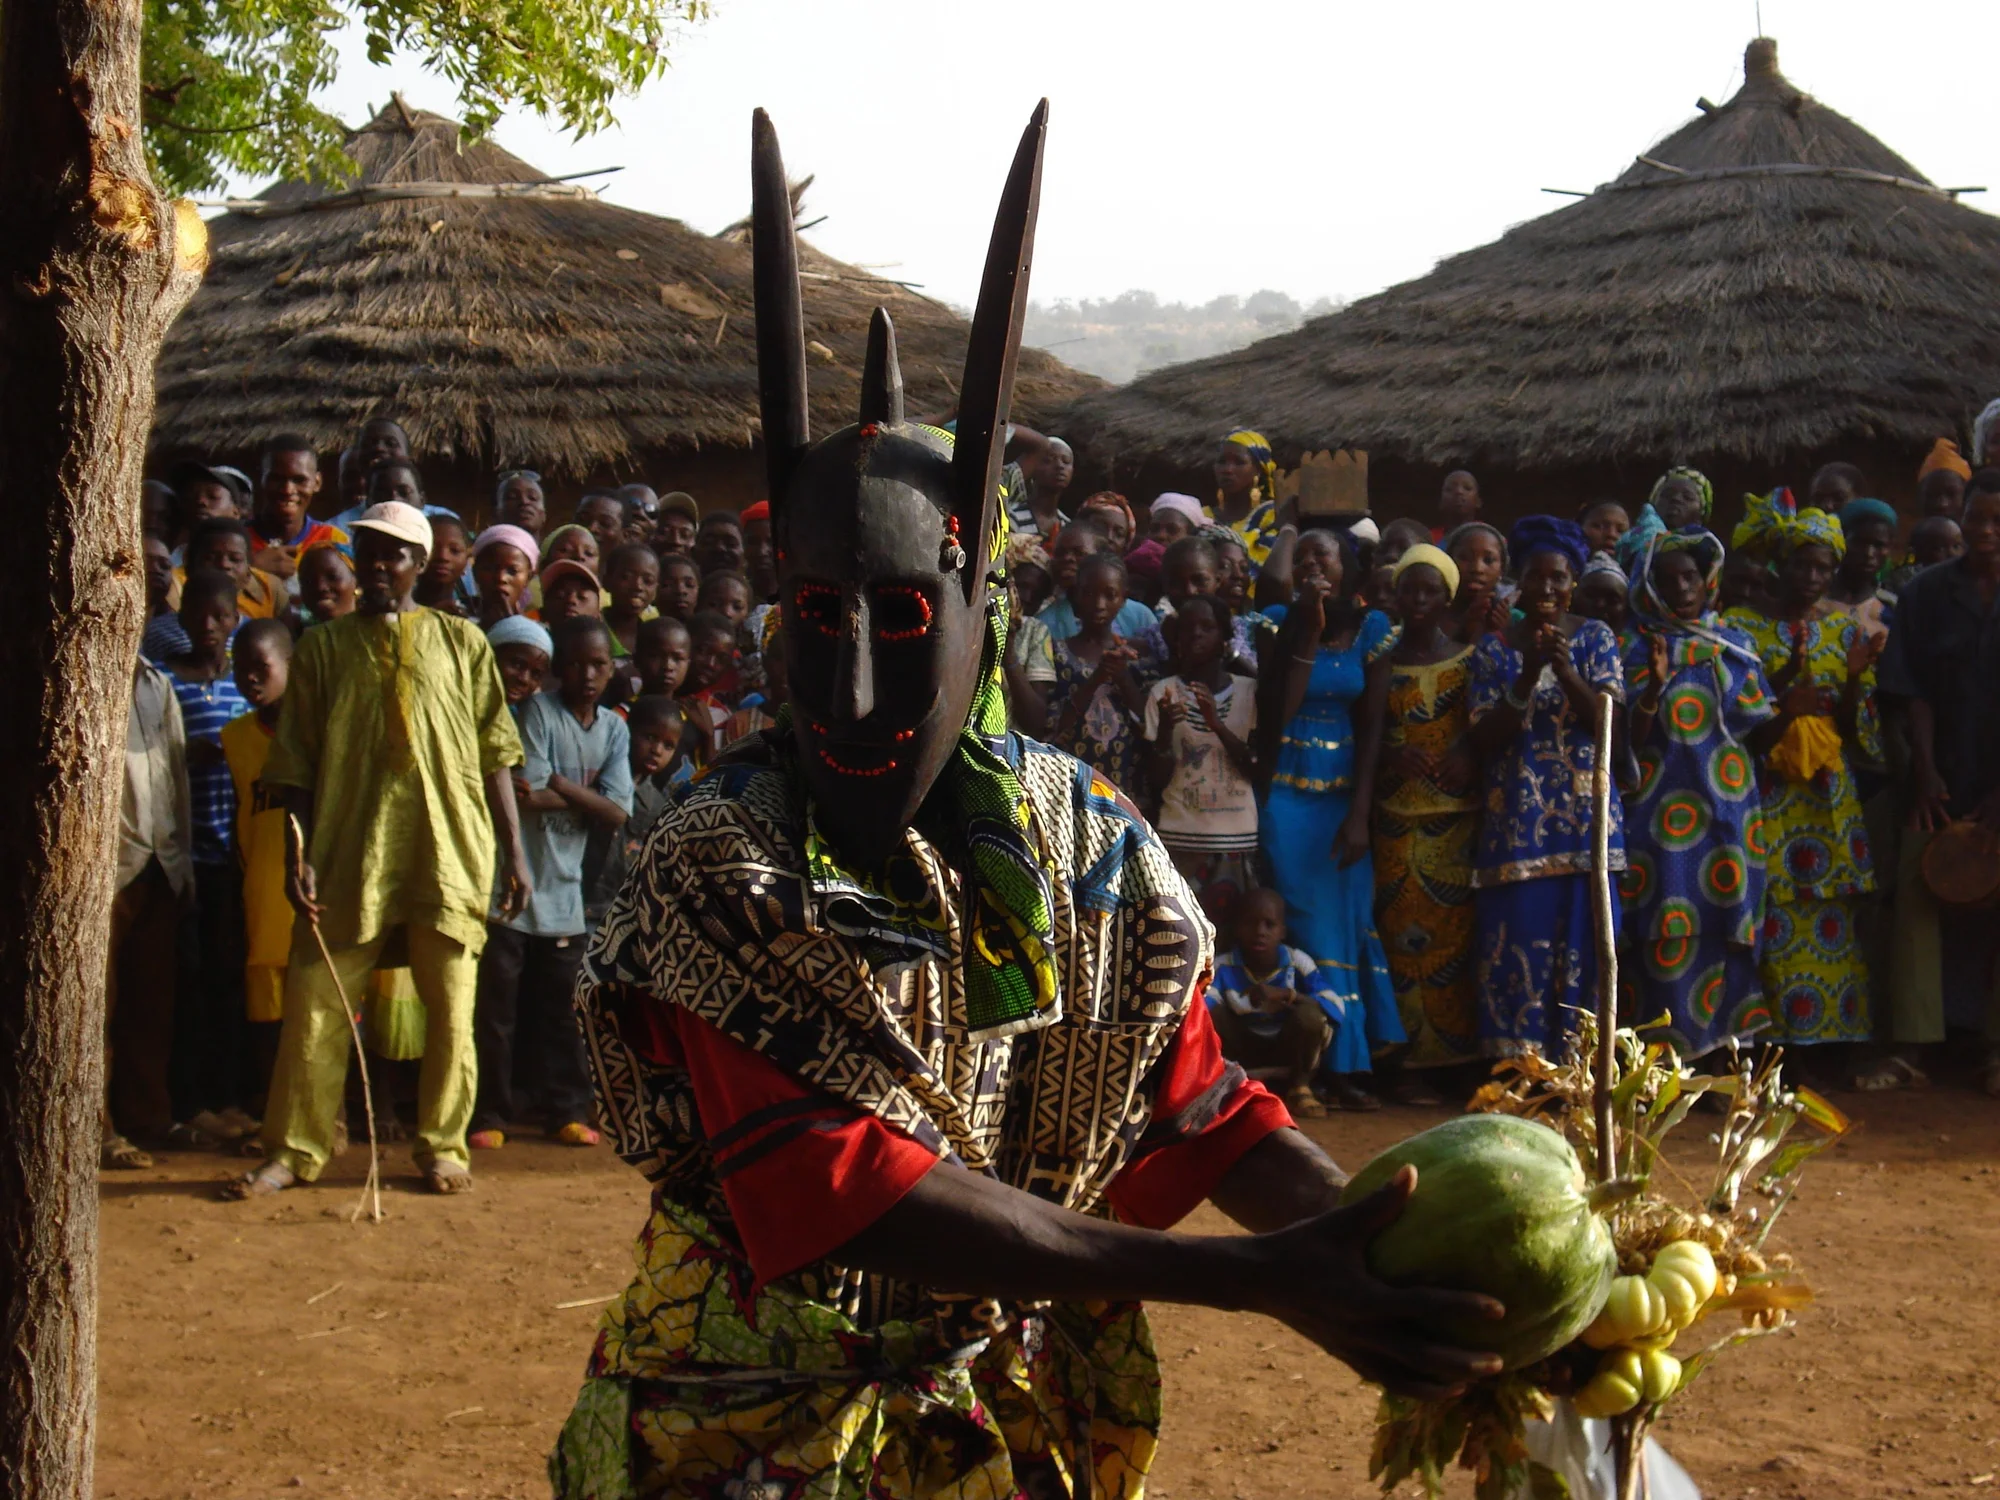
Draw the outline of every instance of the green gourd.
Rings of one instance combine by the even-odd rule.
[[[1549,1127],[1514,1116],[1471,1113],[1418,1134],[1375,1157],[1347,1184],[1342,1201],[1351,1204],[1380,1188],[1405,1165],[1417,1167],[1418,1185],[1399,1218],[1373,1238],[1366,1256],[1371,1271],[1388,1284],[1484,1292],[1505,1304],[1505,1319],[1449,1318],[1433,1330],[1444,1341],[1501,1355],[1507,1370],[1531,1364],[1570,1343],[1603,1309],[1617,1268],[1617,1253],[1599,1210],[1631,1196],[1624,1184],[1592,1190],[1568,1141]]]

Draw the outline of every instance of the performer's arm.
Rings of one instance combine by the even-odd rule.
[[[1498,1302],[1472,1293],[1389,1287],[1371,1275],[1363,1258],[1368,1241],[1399,1214],[1416,1182],[1413,1168],[1361,1204],[1317,1214],[1287,1228],[1248,1236],[1197,1236],[1139,1229],[1075,1213],[956,1166],[941,1164],[832,1257],[841,1264],[923,1284],[947,1283],[952,1291],[1019,1301],[1157,1300],[1264,1313],[1291,1326],[1369,1379],[1400,1393],[1431,1400],[1453,1394],[1469,1379],[1499,1371],[1498,1357],[1441,1343],[1424,1326],[1452,1316],[1502,1316]],[[1337,1200],[1336,1169],[1293,1132],[1278,1132],[1243,1157],[1223,1194],[1247,1219],[1273,1223],[1295,1208]],[[1259,1210],[1246,1202],[1251,1191],[1275,1191],[1276,1204]],[[1277,1185],[1290,1169],[1303,1173],[1305,1183]]]

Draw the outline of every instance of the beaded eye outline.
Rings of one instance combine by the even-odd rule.
[[[833,586],[805,581],[796,586],[794,596],[796,611],[802,624],[831,638],[837,638],[841,599],[841,591]]]
[[[929,633],[934,619],[931,602],[923,590],[913,585],[886,585],[877,589],[877,608],[885,622],[875,630],[877,639],[889,643],[904,643],[922,639]],[[903,622],[890,623],[900,611],[894,608],[882,609],[885,604],[894,605],[898,600],[907,607],[907,615]]]

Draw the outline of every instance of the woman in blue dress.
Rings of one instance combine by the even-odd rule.
[[[1627,869],[1621,881],[1628,959],[1625,971],[1632,1019],[1643,1024],[1668,1016],[1667,1038],[1685,1060],[1772,1025],[1759,974],[1758,939],[1764,904],[1768,845],[1755,761],[1783,731],[1756,649],[1747,633],[1718,620],[1714,609],[1725,553],[1719,538],[1698,526],[1650,535],[1632,561],[1629,614],[1638,634],[1625,649],[1625,675],[1631,699],[1629,733],[1641,777],[1627,809]]]
[[[1261,660],[1272,724],[1281,725],[1260,831],[1262,846],[1285,902],[1291,940],[1319,965],[1336,1031],[1322,1069],[1334,1076],[1336,1099],[1346,1109],[1380,1108],[1366,1084],[1376,1051],[1405,1041],[1387,962],[1373,919],[1374,883],[1369,821],[1390,676],[1389,653],[1399,633],[1383,612],[1357,609],[1352,599],[1362,573],[1337,534],[1315,530],[1299,536],[1292,561],[1295,596],[1284,626]]]
[[[1567,1053],[1580,1009],[1595,1007],[1598,966],[1593,914],[1592,833],[1597,694],[1607,691],[1621,705],[1625,691],[1616,638],[1606,625],[1570,613],[1571,597],[1586,559],[1586,541],[1575,522],[1531,515],[1515,527],[1510,546],[1519,571],[1518,620],[1478,641],[1472,662],[1470,692],[1471,736],[1485,763],[1486,806],[1474,864],[1481,1048],[1500,1057],[1533,1050],[1558,1061]],[[1608,866],[1621,871],[1625,864],[1620,799],[1613,795]]]

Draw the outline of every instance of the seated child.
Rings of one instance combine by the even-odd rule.
[[[1205,999],[1225,1056],[1247,1070],[1275,1075],[1275,1087],[1295,1117],[1318,1118],[1326,1113],[1310,1086],[1341,1017],[1313,958],[1283,943],[1286,920],[1284,900],[1276,889],[1267,887],[1245,892],[1238,900],[1229,923],[1235,946],[1218,956]]]
[[[1155,828],[1175,863],[1217,925],[1242,891],[1253,888],[1258,831],[1254,754],[1250,748],[1256,725],[1255,677],[1233,674],[1223,660],[1230,614],[1218,598],[1194,594],[1183,601],[1172,622],[1172,674],[1151,687],[1143,711],[1153,784],[1161,796]]]

